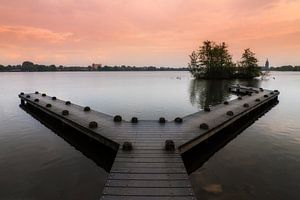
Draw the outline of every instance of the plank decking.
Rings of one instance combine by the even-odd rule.
[[[181,154],[191,149],[215,134],[226,126],[229,126],[240,118],[263,105],[271,101],[277,100],[279,92],[261,89],[255,89],[244,87],[232,87],[232,90],[250,94],[229,102],[211,107],[209,111],[201,111],[191,115],[181,118],[177,121],[171,121],[164,123],[159,123],[158,120],[141,120],[136,123],[129,122],[124,120],[120,122],[115,122],[114,117],[94,110],[84,111],[84,107],[79,106],[72,103],[68,105],[64,101],[38,93],[22,94],[19,95],[23,104],[27,103],[70,126],[78,130],[89,137],[117,151],[116,157],[100,199],[195,199],[184,164],[181,158]],[[165,150],[165,140],[172,140],[175,145],[175,150]],[[121,147],[125,142],[130,142],[132,145],[132,150],[126,150]],[[95,121],[99,127],[89,127],[90,121]],[[62,110],[67,110],[69,115],[63,115]],[[200,129],[200,124],[206,123],[206,127]]]

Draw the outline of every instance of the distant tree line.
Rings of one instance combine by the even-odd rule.
[[[183,67],[181,68],[160,67],[150,66],[139,67],[133,66],[127,66],[123,65],[119,66],[108,66],[106,65],[102,67],[99,67],[95,68],[91,66],[86,67],[76,66],[65,66],[45,65],[33,64],[35,63],[29,61],[25,61],[20,65],[10,65],[6,66],[0,65],[0,72],[38,72],[59,71],[188,71],[188,69]]]
[[[34,64],[31,62],[26,61],[21,65],[10,65],[6,66],[0,65],[0,71],[3,72],[16,72],[20,71],[24,72],[39,71],[56,71],[57,69],[55,65],[51,65],[47,66],[43,65]]]
[[[286,66],[276,67],[271,67],[270,70],[273,71],[300,71],[300,66],[284,65]]]
[[[97,71],[188,71],[188,69],[183,67],[181,68],[162,67],[148,66],[141,67],[131,66],[127,66],[123,65],[119,66],[106,66],[106,65],[102,67],[98,67]]]
[[[241,57],[240,61],[235,63],[232,61],[232,57],[229,52],[227,44],[223,42],[223,43],[218,44],[212,41],[204,41],[198,50],[192,52],[190,56],[190,63],[187,65],[192,75],[197,79],[218,79],[241,78],[251,78],[259,76],[261,69],[258,65],[258,61],[253,52],[249,49],[245,49]]]
[[[242,60],[238,63],[227,62],[229,57],[225,59],[211,59],[210,64],[207,60],[204,63],[208,62],[205,66],[198,64],[199,61],[195,51],[190,55],[191,61],[188,68],[181,67],[181,68],[164,67],[146,66],[142,67],[130,66],[120,65],[122,66],[106,66],[94,68],[90,66],[86,67],[76,66],[67,66],[43,65],[35,64],[31,62],[27,61],[23,62],[22,65],[0,65],[0,72],[36,72],[59,71],[189,71],[197,78],[207,77],[208,78],[246,78],[255,76],[259,73],[260,69],[257,65],[257,60],[252,52],[248,49],[246,49],[242,57]],[[300,66],[285,65],[287,66],[275,67],[271,67],[269,71],[300,71]]]

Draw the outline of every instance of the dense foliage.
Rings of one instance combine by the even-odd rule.
[[[260,75],[260,69],[258,66],[258,61],[255,57],[255,55],[250,49],[246,49],[242,56],[241,62],[237,63],[233,63],[232,58],[228,50],[227,44],[223,42],[224,43],[217,44],[212,41],[204,41],[197,51],[193,51],[190,56],[190,62],[188,67],[193,76],[198,79],[202,78],[206,79],[225,78],[252,78]]]

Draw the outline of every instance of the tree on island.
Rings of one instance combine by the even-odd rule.
[[[223,42],[224,43],[216,44],[215,42],[211,41],[204,41],[202,47],[201,45],[196,53],[194,50],[190,56],[191,61],[189,64],[189,68],[191,72],[195,78],[219,78],[228,77],[229,79],[230,75],[231,67],[233,66],[232,57],[229,53],[227,44]]]
[[[254,55],[255,54],[249,50],[251,49],[246,49],[242,56],[242,60],[239,66],[232,62],[232,57],[229,52],[227,44],[223,42],[219,44],[212,41],[204,41],[197,51],[193,51],[190,57],[190,63],[187,65],[192,75],[197,79],[217,79],[240,78],[251,78],[259,76],[259,69],[257,64],[257,60]]]
[[[260,69],[258,65],[258,61],[256,57],[255,58],[255,53],[253,52],[248,48],[249,49],[245,49],[243,54],[242,55],[242,59],[239,64],[239,73],[241,77],[243,76],[246,78],[252,78],[256,77],[260,75]]]

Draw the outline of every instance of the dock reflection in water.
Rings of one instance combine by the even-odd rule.
[[[107,172],[111,171],[110,170],[116,154],[116,152],[109,148],[95,141],[90,139],[76,130],[69,127],[70,126],[65,126],[60,122],[54,118],[50,118],[46,114],[35,108],[29,104],[24,106],[20,105],[20,108],[27,112],[29,114],[35,119],[39,121],[48,128],[52,130],[56,134],[62,138],[77,150],[85,156],[90,159]]]
[[[204,163],[208,160],[217,152],[233,140],[241,133],[247,128],[250,126],[257,120],[271,109],[278,104],[279,101],[275,101],[275,102],[262,109],[255,115],[250,117],[243,121],[245,123],[241,123],[241,126],[236,127],[232,127],[229,132],[229,130],[225,130],[221,133],[217,134],[213,139],[201,144],[193,149],[192,151],[184,153],[182,156],[188,174],[192,173],[203,166]]]

